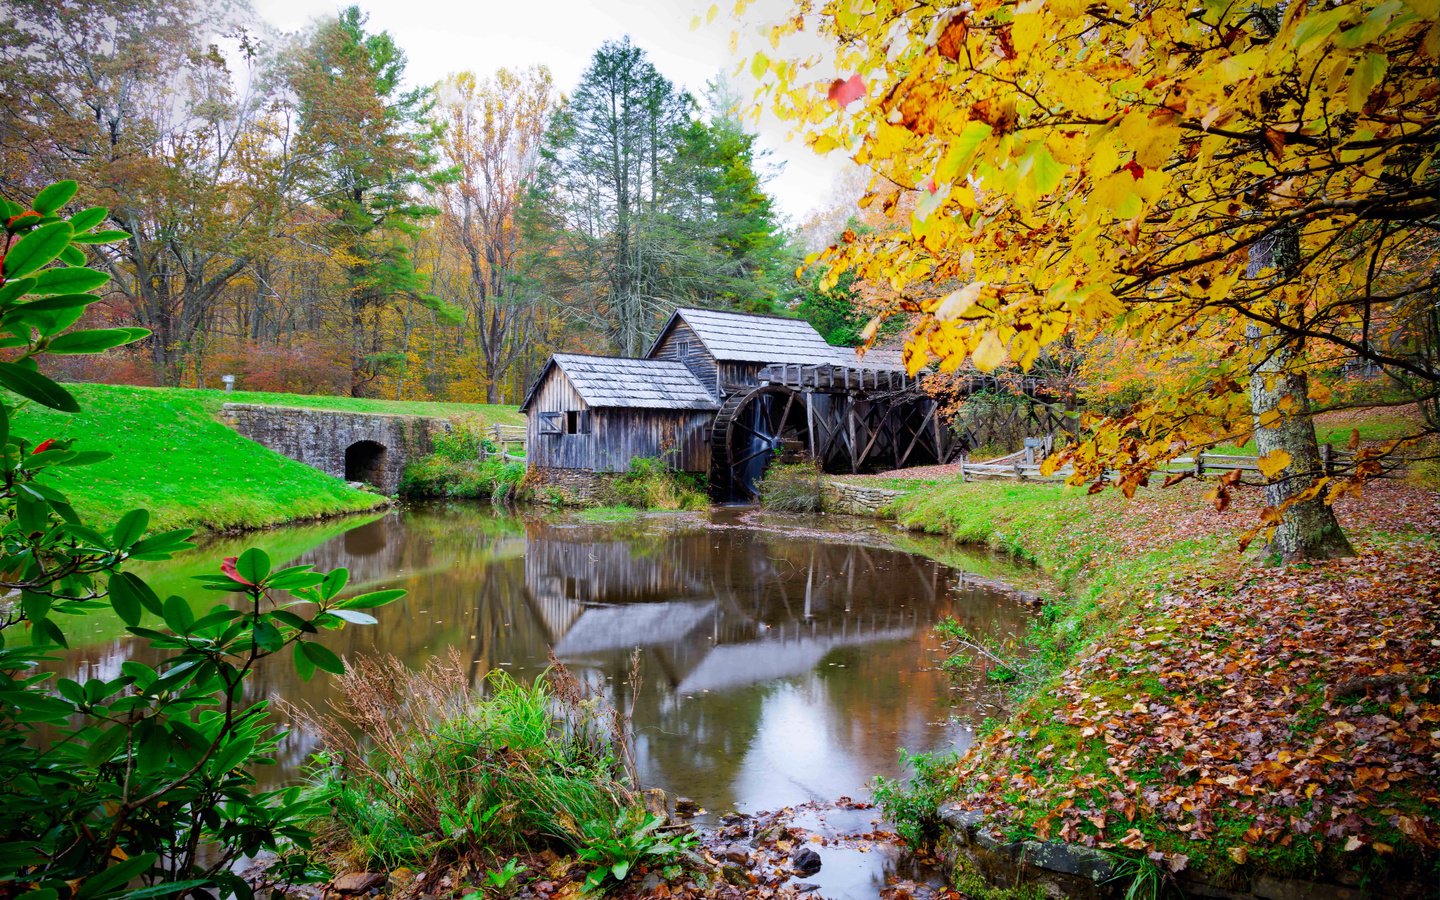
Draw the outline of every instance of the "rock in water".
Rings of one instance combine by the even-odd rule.
[[[822,868],[822,860],[818,853],[808,847],[802,847],[793,854],[791,861],[792,867],[799,876],[804,877],[812,876]]]

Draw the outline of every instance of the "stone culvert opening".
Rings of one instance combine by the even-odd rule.
[[[362,482],[372,485],[380,485],[384,480],[384,464],[386,449],[382,444],[368,440],[361,440],[350,445],[345,452],[345,480],[355,482]]]

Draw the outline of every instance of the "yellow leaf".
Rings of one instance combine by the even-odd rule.
[[[937,308],[935,314],[936,318],[942,320],[952,320],[960,317],[980,298],[985,282],[974,282],[945,296]]]
[[[768,72],[770,65],[770,61],[767,55],[762,52],[757,52],[752,59],[750,70],[753,77],[758,80],[762,78]]]
[[[719,10],[718,4],[712,4],[707,11],[705,20],[707,24],[713,23],[718,14]]]
[[[1375,87],[1383,81],[1388,65],[1386,57],[1378,53],[1368,53],[1357,65],[1352,79],[1347,90],[1347,105],[1350,111],[1358,113],[1362,111]]]
[[[1006,353],[1004,345],[994,331],[987,331],[978,345],[973,352],[972,359],[977,368],[984,372],[992,371],[1001,365],[1006,359]]]
[[[1257,459],[1257,465],[1263,475],[1268,479],[1272,479],[1291,464],[1292,456],[1286,451],[1281,449],[1273,451]]]

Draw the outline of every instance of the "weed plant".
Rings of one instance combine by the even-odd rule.
[[[656,510],[697,510],[707,508],[709,501],[703,481],[698,477],[675,471],[667,466],[663,459],[655,457],[640,457],[631,460],[629,469],[613,482],[613,505]]]
[[[799,513],[813,513],[822,511],[824,499],[824,483],[821,471],[818,466],[808,463],[773,464],[767,469],[759,487],[759,497],[762,507],[779,511]]]
[[[530,685],[497,670],[472,689],[467,666],[453,653],[414,673],[393,657],[357,660],[341,683],[341,696],[328,716],[301,709],[297,714],[320,734],[326,748],[313,773],[314,790],[332,804],[331,850],[352,864],[427,867],[439,862],[463,862],[479,867],[496,864],[507,854],[550,847],[569,853],[608,847],[593,860],[606,870],[597,879],[622,878],[637,859],[680,852],[673,839],[656,833],[646,820],[625,741],[626,719],[583,687],[558,664]]]

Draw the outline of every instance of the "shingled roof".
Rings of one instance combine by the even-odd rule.
[[[588,406],[594,408],[648,408],[674,410],[718,410],[718,405],[703,384],[682,364],[670,361],[555,353],[519,408],[525,411],[552,366],[560,368]]]
[[[683,320],[694,332],[712,356],[719,361],[769,363],[833,364],[836,360],[835,349],[829,345],[814,327],[804,320],[696,308],[682,308],[675,311],[660,332],[656,345],[677,320]]]

